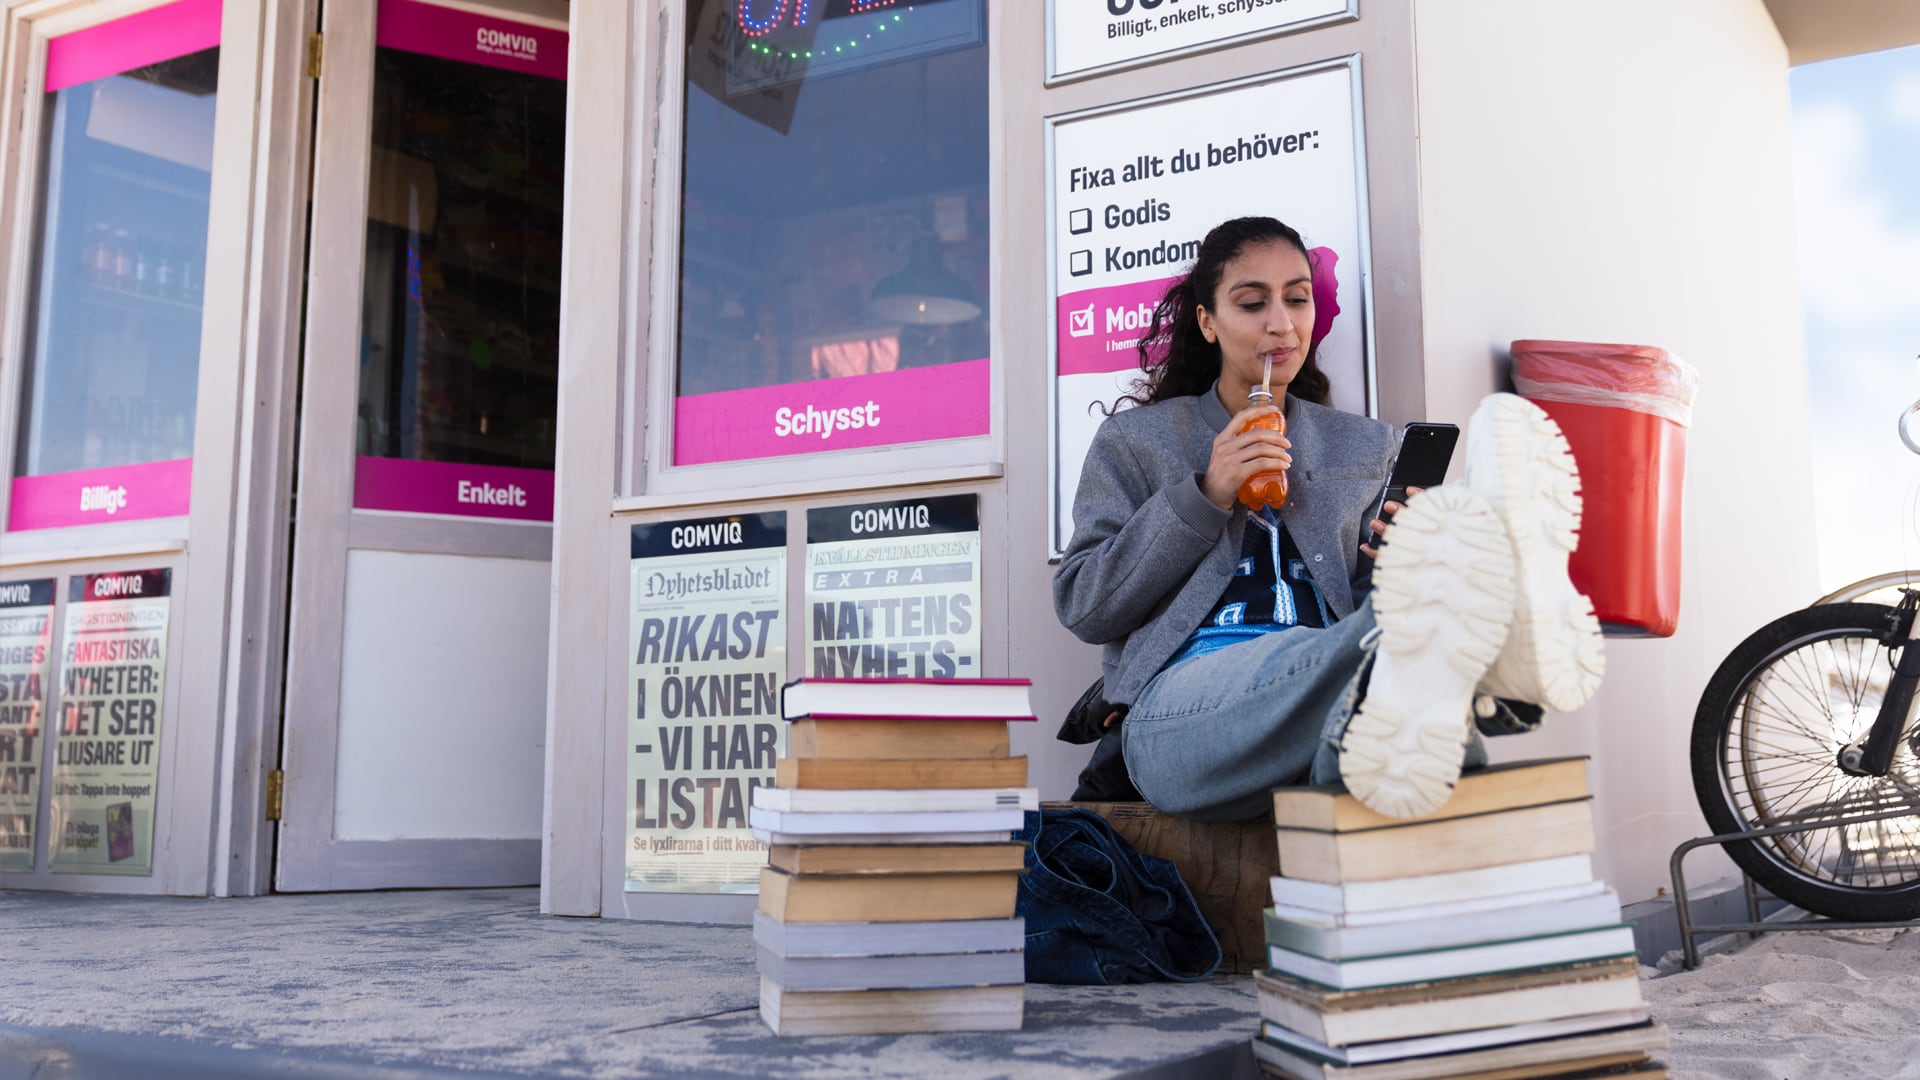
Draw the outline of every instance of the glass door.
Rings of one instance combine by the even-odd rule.
[[[285,800],[275,884],[283,890],[534,883],[538,881],[556,393],[566,53],[566,5],[532,15],[524,1],[510,14],[410,0],[327,5],[316,148],[284,746]]]

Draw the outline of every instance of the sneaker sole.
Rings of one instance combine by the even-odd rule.
[[[1563,434],[1544,410],[1515,394],[1489,396],[1472,418],[1468,440],[1468,485],[1488,499],[1506,524],[1513,547],[1519,589],[1511,641],[1489,671],[1485,689],[1496,696],[1528,701],[1562,713],[1580,708],[1596,693],[1605,671],[1601,631],[1590,600],[1573,587],[1568,577],[1568,560],[1577,544],[1582,511],[1578,468]]]
[[[1506,640],[1514,603],[1512,553],[1504,525],[1486,500],[1461,485],[1434,488],[1411,499],[1390,526],[1391,543],[1382,548],[1375,572],[1374,611],[1381,636],[1367,693],[1343,735],[1339,764],[1345,786],[1366,806],[1388,816],[1408,818],[1432,812],[1447,800],[1458,778],[1468,737],[1474,691]]]

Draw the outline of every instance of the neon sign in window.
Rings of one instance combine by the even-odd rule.
[[[728,94],[740,94],[794,84],[807,77],[820,77],[979,44],[984,40],[981,4],[965,0],[724,0],[730,6]]]
[[[889,9],[918,7],[938,0],[924,0],[919,6],[903,0],[736,0],[736,26],[749,36],[760,36],[773,32],[782,26],[803,27],[814,25],[815,20],[871,13]]]

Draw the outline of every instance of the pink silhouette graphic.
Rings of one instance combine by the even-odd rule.
[[[1312,265],[1312,287],[1316,316],[1311,345],[1318,345],[1327,334],[1341,309],[1337,300],[1338,282],[1335,270],[1339,255],[1332,249],[1325,247],[1315,247],[1309,252]]]

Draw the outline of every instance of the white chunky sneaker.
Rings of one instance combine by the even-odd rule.
[[[1476,688],[1506,640],[1514,609],[1513,558],[1505,529],[1488,501],[1461,484],[1430,489],[1412,497],[1394,519],[1374,570],[1373,608],[1381,636],[1366,692],[1341,741],[1340,771],[1347,788],[1366,806],[1389,817],[1417,817],[1437,809],[1448,798],[1458,778],[1469,733]]]
[[[1568,559],[1576,544],[1582,509],[1578,470],[1565,438],[1550,417],[1534,403],[1512,394],[1495,394],[1484,399],[1467,425],[1466,485],[1491,503],[1505,525],[1514,551],[1517,591],[1513,633],[1490,669],[1483,689],[1497,696],[1534,703],[1556,711],[1569,711],[1583,706],[1598,689],[1605,669],[1600,627],[1589,599],[1574,588],[1568,577]]]

